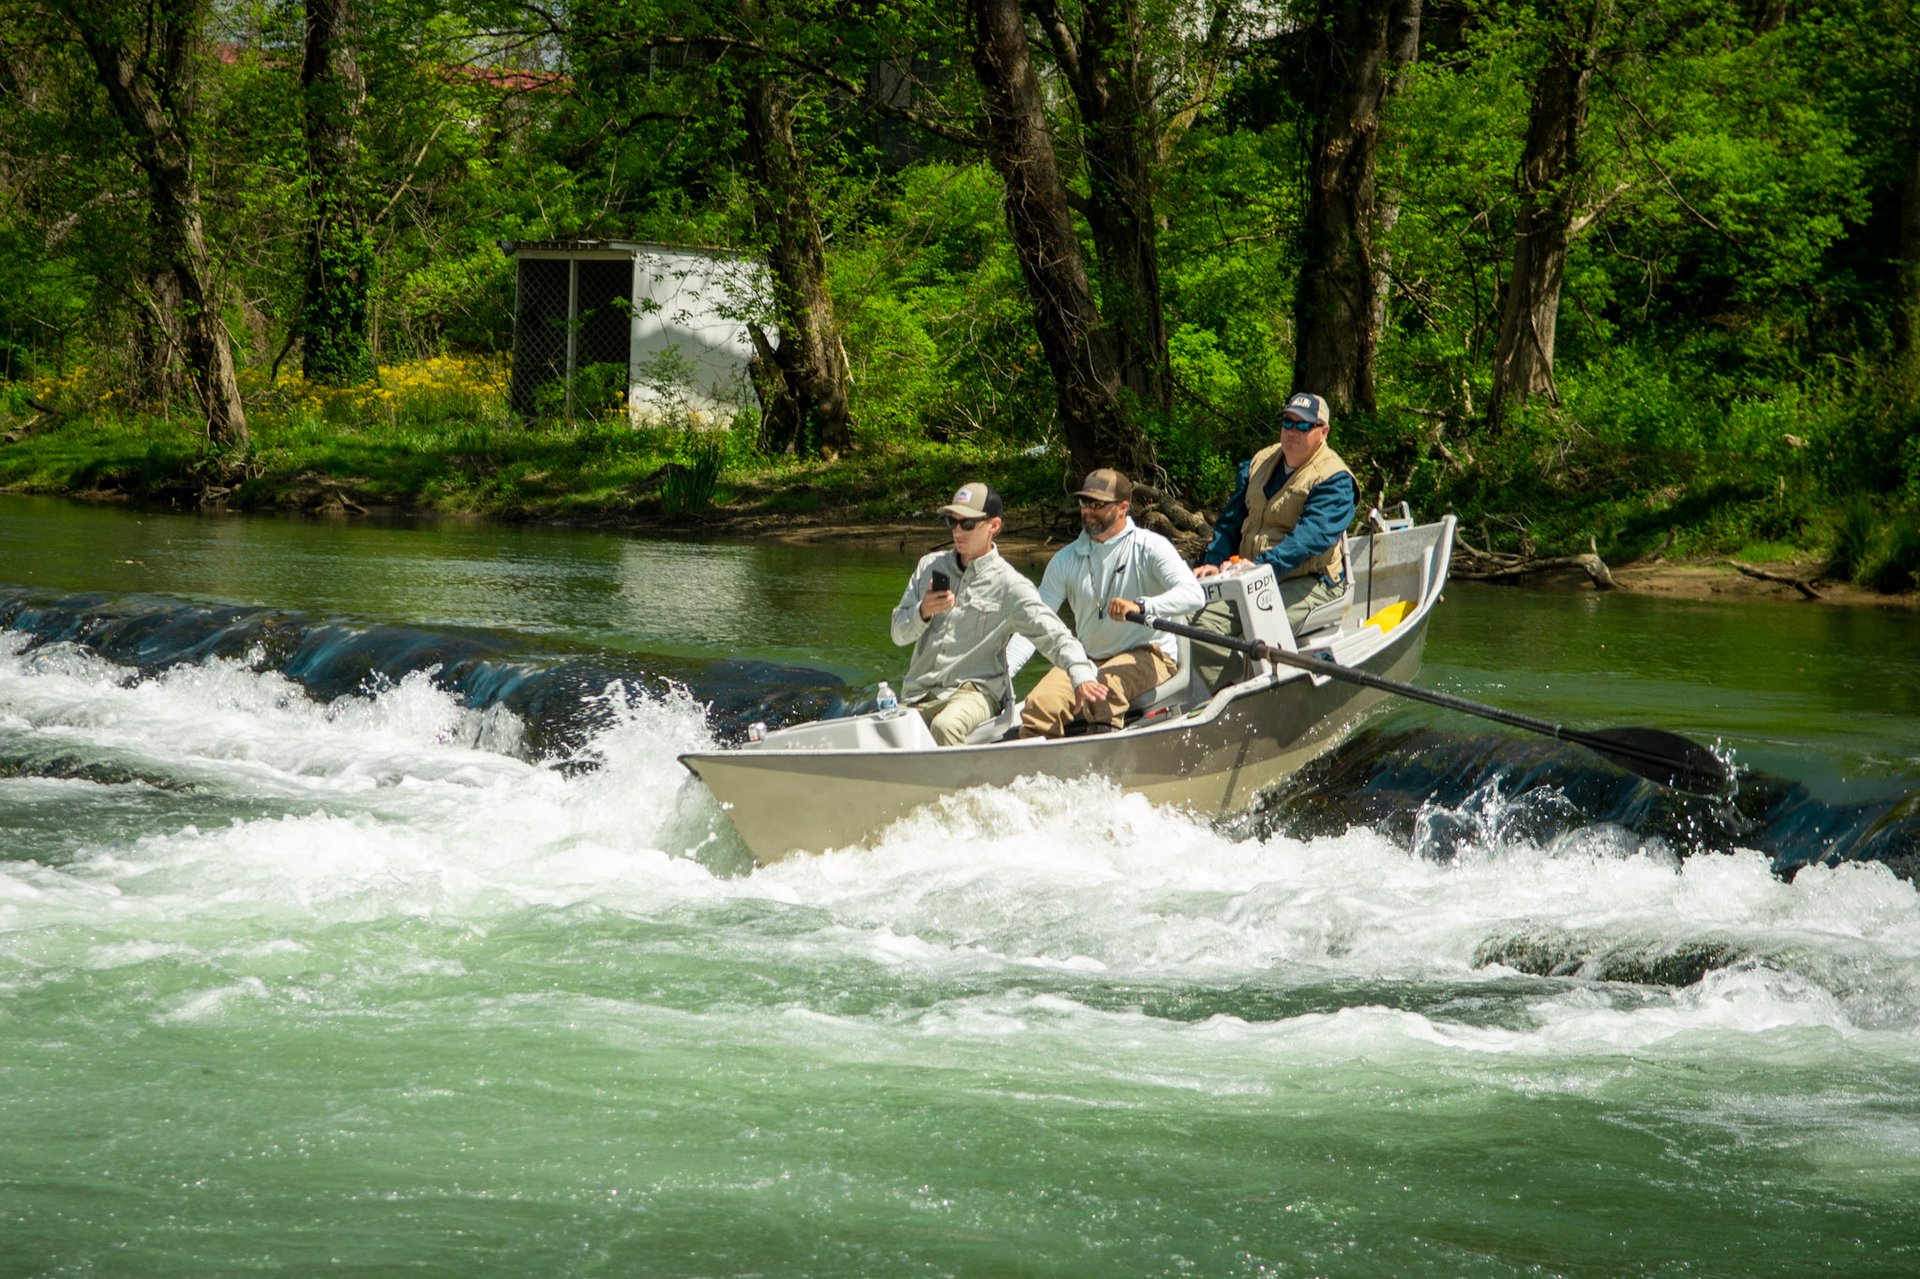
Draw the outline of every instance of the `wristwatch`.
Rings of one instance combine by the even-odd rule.
[[[1133,602],[1139,610],[1140,615],[1139,620],[1144,625],[1149,619],[1148,613],[1144,598],[1137,598]]]

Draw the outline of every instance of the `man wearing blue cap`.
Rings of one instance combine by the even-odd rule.
[[[1283,409],[1279,439],[1239,467],[1236,488],[1217,522],[1203,563],[1194,568],[1196,578],[1214,577],[1231,557],[1272,566],[1290,624],[1297,626],[1313,608],[1338,598],[1347,581],[1341,541],[1357,512],[1358,486],[1350,466],[1327,444],[1331,419],[1325,399],[1317,394],[1302,392],[1292,395]],[[1195,668],[1212,688],[1230,659],[1226,650],[1196,643]],[[1224,602],[1217,602],[1194,615],[1194,625],[1223,634],[1231,633],[1234,618]]]

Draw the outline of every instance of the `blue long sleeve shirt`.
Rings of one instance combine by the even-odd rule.
[[[1358,501],[1357,488],[1351,475],[1343,473],[1330,478],[1311,490],[1296,526],[1277,544],[1255,558],[1255,562],[1270,565],[1280,578],[1308,559],[1335,545],[1354,519]],[[1216,524],[1204,561],[1217,566],[1238,553],[1242,529],[1248,514],[1246,492],[1250,477],[1251,460],[1239,464],[1236,488]],[[1269,499],[1285,484],[1287,474],[1284,465],[1277,465],[1264,488]]]

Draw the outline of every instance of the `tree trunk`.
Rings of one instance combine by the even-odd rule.
[[[1033,306],[1035,327],[1054,379],[1059,415],[1076,470],[1083,472],[1110,466],[1143,478],[1154,474],[1151,449],[1143,434],[1126,418],[1120,398],[1122,380],[1111,334],[1100,322],[1045,116],[1043,94],[1028,51],[1026,25],[1017,0],[968,0],[974,68],[981,87],[992,159],[1005,184],[1009,225]]]
[[[305,141],[309,163],[310,201],[304,300],[298,323],[304,372],[309,380],[330,385],[356,385],[373,377],[374,369],[367,328],[373,257],[359,201],[359,128],[365,102],[365,87],[352,44],[352,0],[306,0],[305,54],[302,69]]]
[[[1382,108],[1396,52],[1406,52],[1409,29],[1416,38],[1421,0],[1321,0],[1309,37],[1309,58],[1317,70],[1314,100],[1325,107],[1315,126],[1296,309],[1295,389],[1322,393],[1337,410],[1376,408],[1375,367],[1379,340],[1375,243],[1378,216],[1375,160]]]
[[[757,177],[756,196],[761,214],[773,233],[769,253],[779,346],[760,343],[763,443],[783,452],[804,451],[809,426],[822,455],[834,455],[850,447],[849,410],[833,305],[827,283],[824,247],[808,186],[807,167],[793,136],[791,98],[783,81],[765,75],[753,81],[745,93],[744,110],[748,152]]]
[[[1580,151],[1589,109],[1589,93],[1602,29],[1611,14],[1611,0],[1594,0],[1579,29],[1556,33],[1533,90],[1528,136],[1519,177],[1514,256],[1505,293],[1495,354],[1488,424],[1497,428],[1511,407],[1524,404],[1535,394],[1545,394],[1556,404],[1560,403],[1553,375],[1556,322],[1564,271],[1579,201]]]
[[[1043,0],[1040,19],[1076,100],[1082,125],[1089,194],[1085,210],[1095,250],[1100,287],[1100,318],[1109,330],[1121,385],[1143,406],[1164,411],[1172,406],[1171,381],[1158,256],[1154,169],[1159,129],[1153,113],[1154,90],[1144,54],[1142,25],[1135,0],[1084,0],[1077,34],[1068,22],[1058,0]]]
[[[181,326],[182,306],[178,282],[171,269],[159,269],[148,273],[142,311],[133,330],[130,397],[138,405],[157,405],[164,416],[171,416],[173,401],[184,392],[183,367],[185,341]]]
[[[1899,255],[1894,330],[1896,353],[1909,366],[1920,365],[1920,110],[1914,110],[1908,149],[1908,168],[1902,196],[1898,251]]]
[[[148,184],[155,270],[170,273],[179,299],[178,323],[187,372],[207,416],[210,439],[234,453],[244,453],[249,441],[245,412],[237,386],[231,346],[213,293],[211,264],[206,251],[199,190],[194,172],[191,130],[195,84],[191,53],[203,7],[194,0],[156,0],[145,15],[124,11],[116,4],[60,0],[59,9],[85,47]]]
[[[1390,73],[1383,96],[1390,100],[1401,79],[1393,73],[1411,66],[1418,60],[1423,0],[1405,0],[1395,6],[1389,20],[1387,57]],[[1390,252],[1385,245],[1400,217],[1399,201],[1391,196],[1377,200],[1376,205],[1372,328],[1376,335],[1385,331],[1390,290]]]

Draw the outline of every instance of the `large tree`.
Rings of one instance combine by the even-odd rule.
[[[1034,310],[1035,328],[1055,382],[1057,410],[1076,470],[1116,467],[1138,477],[1154,474],[1150,444],[1121,404],[1122,374],[1113,339],[1096,306],[1046,113],[1043,92],[1029,52],[1026,19],[1017,0],[968,0],[972,63],[982,91],[991,159],[1006,188],[1006,214]]]
[[[236,381],[231,343],[221,316],[217,282],[206,245],[197,164],[197,58],[202,25],[210,5],[204,0],[150,0],[136,5],[103,0],[53,0],[56,11],[86,51],[146,187],[150,254],[156,288],[145,300],[160,331],[177,336],[182,360],[207,418],[209,438],[233,453],[243,453],[249,442],[246,416]]]
[[[1905,176],[1899,204],[1900,214],[1898,236],[1894,334],[1897,355],[1920,374],[1920,103],[1912,96],[1920,90],[1920,34],[1920,11],[1910,11],[1905,17],[1906,29],[1916,44],[1909,46],[1910,55],[1905,77],[1908,86],[1905,150]]]
[[[1088,190],[1084,208],[1093,242],[1100,286],[1100,313],[1110,332],[1120,382],[1143,407],[1162,410],[1170,406],[1171,396],[1154,201],[1158,155],[1158,107],[1140,6],[1132,0],[1081,0],[1075,16],[1061,0],[1037,0],[1034,7],[1077,107]]]
[[[1302,229],[1302,264],[1297,287],[1295,387],[1324,394],[1337,409],[1375,409],[1381,267],[1376,242],[1380,218],[1376,166],[1383,105],[1396,73],[1417,53],[1421,0],[1319,0],[1307,32],[1308,64],[1315,76],[1306,215]]]
[[[1547,8],[1547,55],[1532,86],[1526,142],[1518,177],[1512,262],[1503,301],[1495,350],[1489,421],[1497,427],[1508,409],[1542,393],[1559,402],[1553,374],[1557,318],[1568,253],[1587,194],[1582,179],[1582,145],[1589,115],[1591,84],[1613,13],[1613,0],[1575,0]]]
[[[354,0],[306,0],[304,53],[301,80],[309,191],[305,284],[298,324],[304,372],[311,381],[337,385],[355,385],[373,376],[373,360],[367,333],[369,296],[373,259],[362,208],[360,124],[367,92],[355,50]]]
[[[762,443],[774,451],[804,451],[809,443],[829,457],[850,448],[849,407],[834,307],[828,284],[824,243],[812,200],[807,161],[794,136],[792,97],[784,80],[776,74],[752,74],[741,99],[748,153],[755,179],[754,196],[765,225],[778,346],[774,348],[755,327],[753,334],[762,366],[763,404]]]
[[[593,149],[618,148],[630,138],[660,136],[667,151],[696,157],[702,184],[743,193],[739,208],[752,214],[729,222],[725,233],[757,242],[769,269],[771,335],[752,325],[757,354],[754,382],[763,407],[761,444],[773,452],[838,454],[852,446],[846,369],[829,279],[810,141],[819,131],[811,66],[827,76],[834,41],[805,0],[595,0],[570,11],[566,39],[578,53]],[[662,168],[668,156],[657,153],[641,161]]]

